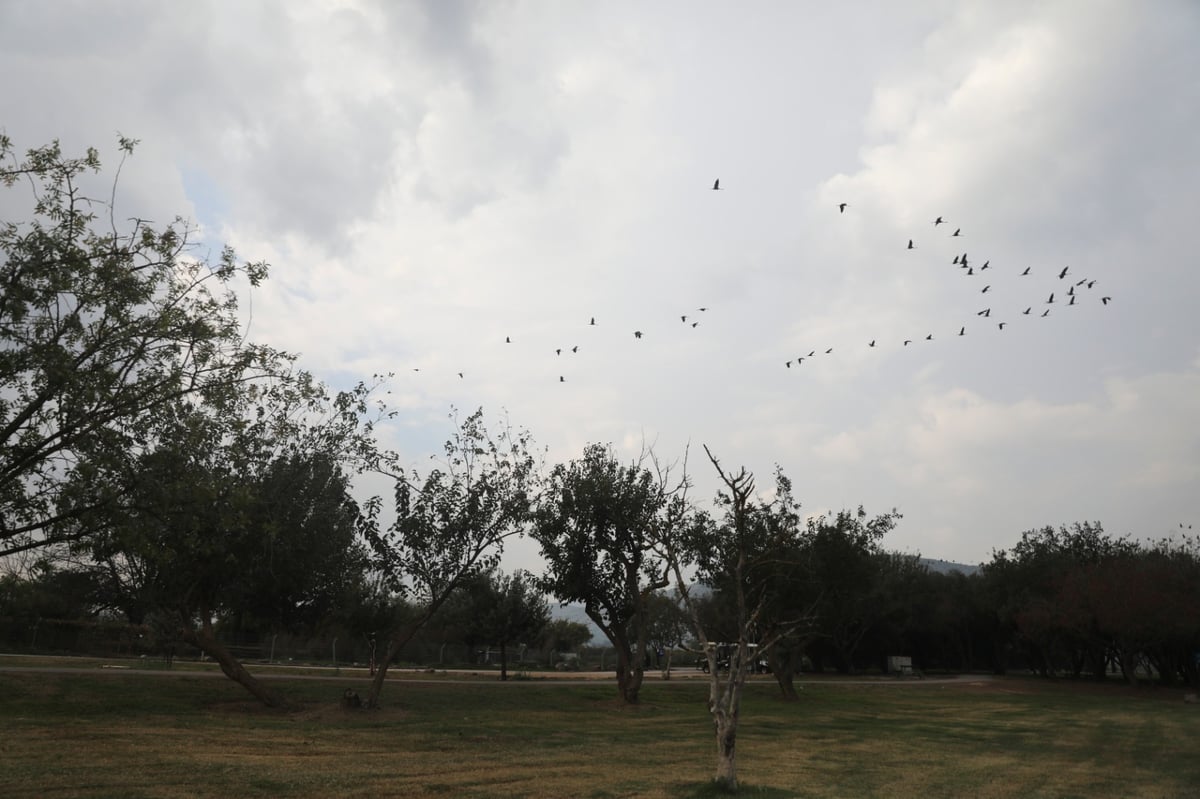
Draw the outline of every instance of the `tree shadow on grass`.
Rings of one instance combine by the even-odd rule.
[[[794,799],[798,794],[784,789],[767,786],[757,786],[740,782],[737,791],[731,791],[714,781],[696,782],[676,783],[672,785],[673,795],[683,799],[723,799],[730,796],[743,797],[756,797],[760,799]]]

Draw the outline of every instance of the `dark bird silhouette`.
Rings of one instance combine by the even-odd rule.
[[[719,181],[719,179],[716,179],[712,187],[712,190],[720,190]]]
[[[839,206],[839,211],[840,213],[844,213],[845,208],[849,205],[846,203],[840,203]]]
[[[507,336],[506,337],[505,342],[506,344],[511,343],[511,338]]]
[[[965,326],[964,326],[960,328],[959,336],[964,336],[965,334]]]
[[[988,269],[990,265],[990,259],[983,264],[980,270],[981,271]]]
[[[933,336],[932,334],[928,334],[926,337],[926,340],[931,341],[933,340]]]
[[[1074,290],[1075,286],[1071,285],[1068,290],[1067,295],[1067,296],[1071,296],[1073,297],[1075,293]]]
[[[986,293],[990,290],[991,286],[987,284],[981,291],[981,293]]]
[[[961,235],[961,230],[960,228],[955,230],[955,231],[952,235],[952,237],[957,237]]]
[[[694,328],[698,326],[698,322],[692,322],[691,325]]]
[[[1043,313],[1041,315],[1043,318],[1048,316],[1050,309],[1045,309]]]
[[[595,317],[591,317],[589,325],[594,326],[596,325]]]
[[[458,376],[459,376],[461,380],[464,376],[462,372],[457,372]]]
[[[915,248],[912,240],[910,238],[908,241],[907,249],[911,250]]]
[[[1083,278],[1075,283],[1075,286],[1081,286],[1088,282],[1088,278]]]
[[[1060,280],[1065,278],[1068,272],[1069,267],[1064,267],[1062,271],[1060,272],[1058,276]]]
[[[1070,298],[1068,305],[1074,305],[1076,302],[1076,298],[1073,294]]]
[[[944,223],[943,217],[939,216],[934,220],[933,224],[936,226]]]
[[[572,353],[577,353],[578,351],[578,345],[576,345],[571,348]]]
[[[969,276],[973,276],[974,274],[974,269],[968,266],[968,270],[966,274]]]
[[[701,312],[705,312],[709,309],[706,307],[701,307],[697,309]]]
[[[1051,293],[1047,301],[1047,304],[1050,304],[1054,302],[1054,293]]]
[[[956,255],[951,263],[956,265],[959,264],[959,260],[960,260],[958,255]]]
[[[830,348],[825,351],[825,354],[831,354],[833,350],[833,348]]]
[[[1112,298],[1107,296],[1101,298],[1102,304],[1106,305],[1110,302]]]
[[[556,355],[561,355],[562,349],[560,348],[558,348],[554,351],[556,351]]]
[[[790,360],[785,363],[786,367],[790,369],[792,365],[792,361]]]
[[[1024,271],[1019,275],[1021,276],[1026,276],[1030,274],[1030,267],[1026,267]]]
[[[687,319],[687,316],[685,315],[681,315],[681,322],[686,323]]]
[[[1027,307],[1022,313],[1025,315],[1029,315],[1031,312],[1031,307]]]
[[[986,317],[990,317],[990,307],[977,312],[977,316]]]
[[[1087,281],[1086,287],[1089,289],[1092,289],[1097,281],[1094,279]]]
[[[876,342],[875,340],[871,340],[868,346],[873,348],[876,344]]]
[[[634,335],[635,339],[641,339],[643,335],[641,331],[634,331],[633,335]]]
[[[903,345],[906,346],[907,346],[912,343],[912,340],[904,340]]]
[[[814,350],[815,351],[810,351],[810,352],[807,357],[812,357],[814,356],[816,351]]]
[[[1003,330],[1005,326],[1008,323],[1004,322],[997,323],[1000,330]]]
[[[564,377],[560,375],[560,379],[559,377],[560,383],[566,382]]]

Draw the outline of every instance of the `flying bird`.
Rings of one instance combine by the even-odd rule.
[[[681,315],[681,322],[686,323],[687,319],[687,316],[685,315]]]
[[[1019,275],[1021,276],[1026,276],[1030,274],[1030,267],[1026,267],[1024,271]]]
[[[875,340],[871,340],[868,346],[873,348],[876,344],[876,342]]]
[[[510,344],[511,342],[511,338],[508,336],[506,336],[505,344]]]
[[[951,263],[956,265],[959,264],[959,257],[960,256],[956,255]]]
[[[1101,298],[1102,304],[1106,305],[1110,302],[1112,298],[1107,296]]]
[[[594,317],[591,317],[590,321],[590,325],[593,326],[597,325]]]
[[[790,369],[792,365],[792,361],[790,360],[785,363],[786,367]]]
[[[1054,302],[1054,293],[1051,293],[1047,301],[1047,304],[1050,304]]]
[[[457,372],[458,376],[459,376],[461,380],[464,376],[462,372]]]
[[[849,205],[846,203],[840,203],[838,207],[839,207],[839,211],[840,213],[844,213],[845,208]]]
[[[556,355],[561,355],[562,349],[560,348],[555,349]]]
[[[981,291],[981,293],[986,293],[990,290],[991,286],[990,285],[986,285]]]
[[[1004,322],[999,322],[998,326],[1000,330],[1003,330],[1005,326],[1008,323]]]
[[[925,339],[930,341],[933,340],[933,336],[932,334],[928,334]]]
[[[944,223],[943,217],[939,216],[934,220],[933,224],[936,226]]]
[[[1022,313],[1025,315],[1029,315],[1031,312],[1031,307],[1027,307]]]
[[[641,339],[643,335],[641,331],[634,331],[633,335],[634,335],[635,339]]]
[[[988,269],[990,264],[990,259],[983,264],[980,270],[981,271]]]
[[[713,187],[712,185],[712,190],[720,190],[719,182],[719,178],[714,181]]]
[[[912,240],[910,238],[908,241],[907,249],[911,250],[915,248]]]
[[[906,346],[907,346],[912,343],[912,340],[904,340],[903,345]]]
[[[831,354],[833,350],[833,348],[830,348],[825,351],[825,354]]]
[[[1058,276],[1060,280],[1064,278],[1067,275],[1069,267],[1064,267],[1062,271],[1060,272]]]
[[[1045,309],[1041,316],[1044,318],[1044,317],[1048,316],[1048,315],[1050,311],[1049,309]]]
[[[990,307],[977,312],[977,316],[990,317]]]
[[[572,353],[577,353],[578,351],[578,345],[576,345],[571,348]]]
[[[564,377],[560,375],[560,379],[559,377],[560,383],[566,382]]]
[[[964,336],[965,334],[965,326],[964,326],[960,328],[959,336]]]
[[[957,237],[961,235],[961,230],[960,228],[955,230],[955,231],[952,235],[952,237]]]

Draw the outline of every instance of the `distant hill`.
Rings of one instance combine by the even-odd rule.
[[[921,558],[919,562],[931,571],[944,574],[949,574],[954,572],[958,572],[968,576],[975,574],[981,569],[978,565],[969,565],[931,558]]]

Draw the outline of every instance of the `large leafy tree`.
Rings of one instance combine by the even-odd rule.
[[[350,494],[349,473],[373,464],[367,385],[331,397],[306,375],[299,374],[258,391],[236,393],[223,405],[201,405],[183,402],[156,408],[147,446],[119,461],[111,456],[79,463],[61,499],[78,510],[61,523],[86,528],[87,534],[65,533],[80,554],[88,558],[132,618],[152,611],[173,625],[179,638],[211,655],[228,675],[269,706],[285,704],[283,698],[249,674],[217,634],[220,621],[235,625],[250,617],[275,626],[309,622],[324,612],[360,578],[366,562],[358,537],[363,516]],[[119,504],[95,503],[92,498],[114,490],[121,485],[126,498]],[[133,473],[150,479],[130,480]]]
[[[65,478],[84,460],[93,461],[143,447],[150,433],[145,426],[155,411],[185,399],[219,393],[280,366],[281,354],[242,341],[234,285],[241,280],[255,286],[267,276],[265,263],[241,263],[227,247],[214,262],[195,256],[188,227],[181,219],[162,227],[140,219],[125,221],[115,208],[115,179],[102,198],[87,188],[100,168],[99,154],[93,149],[81,157],[65,156],[57,141],[18,156],[9,137],[0,134],[0,184],[11,190],[5,207],[16,208],[24,186],[31,205],[23,220],[0,220],[0,556],[72,541],[90,532],[87,527],[60,523],[106,504],[120,503],[130,486],[114,485],[111,492],[92,495],[92,505],[58,502]],[[120,138],[123,157],[133,152],[136,141]]]
[[[500,680],[507,681],[509,649],[512,644],[537,641],[550,619],[549,607],[543,594],[537,590],[534,578],[527,572],[519,570],[507,575],[498,571],[479,575],[463,585],[467,596],[466,609],[468,613],[468,621],[465,627],[472,640],[498,646],[501,666]]]
[[[396,520],[384,530],[377,525],[378,502],[368,508],[369,523],[364,529],[372,554],[372,565],[387,579],[392,590],[415,599],[420,611],[388,632],[387,650],[374,677],[367,703],[369,707],[377,707],[390,663],[466,580],[497,567],[506,539],[524,533],[530,520],[539,478],[538,463],[531,451],[528,431],[515,431],[504,425],[492,433],[485,423],[481,409],[456,425],[454,435],[445,443],[445,461],[422,477],[417,471],[396,475],[395,502]]]
[[[671,495],[660,473],[639,464],[621,465],[610,447],[593,443],[586,448],[582,458],[554,468],[538,511],[533,533],[547,564],[541,587],[562,602],[580,602],[586,613],[617,651],[616,673],[619,693],[626,703],[636,703],[644,677],[650,618],[650,604],[654,593],[670,584],[664,545],[672,534]]]

